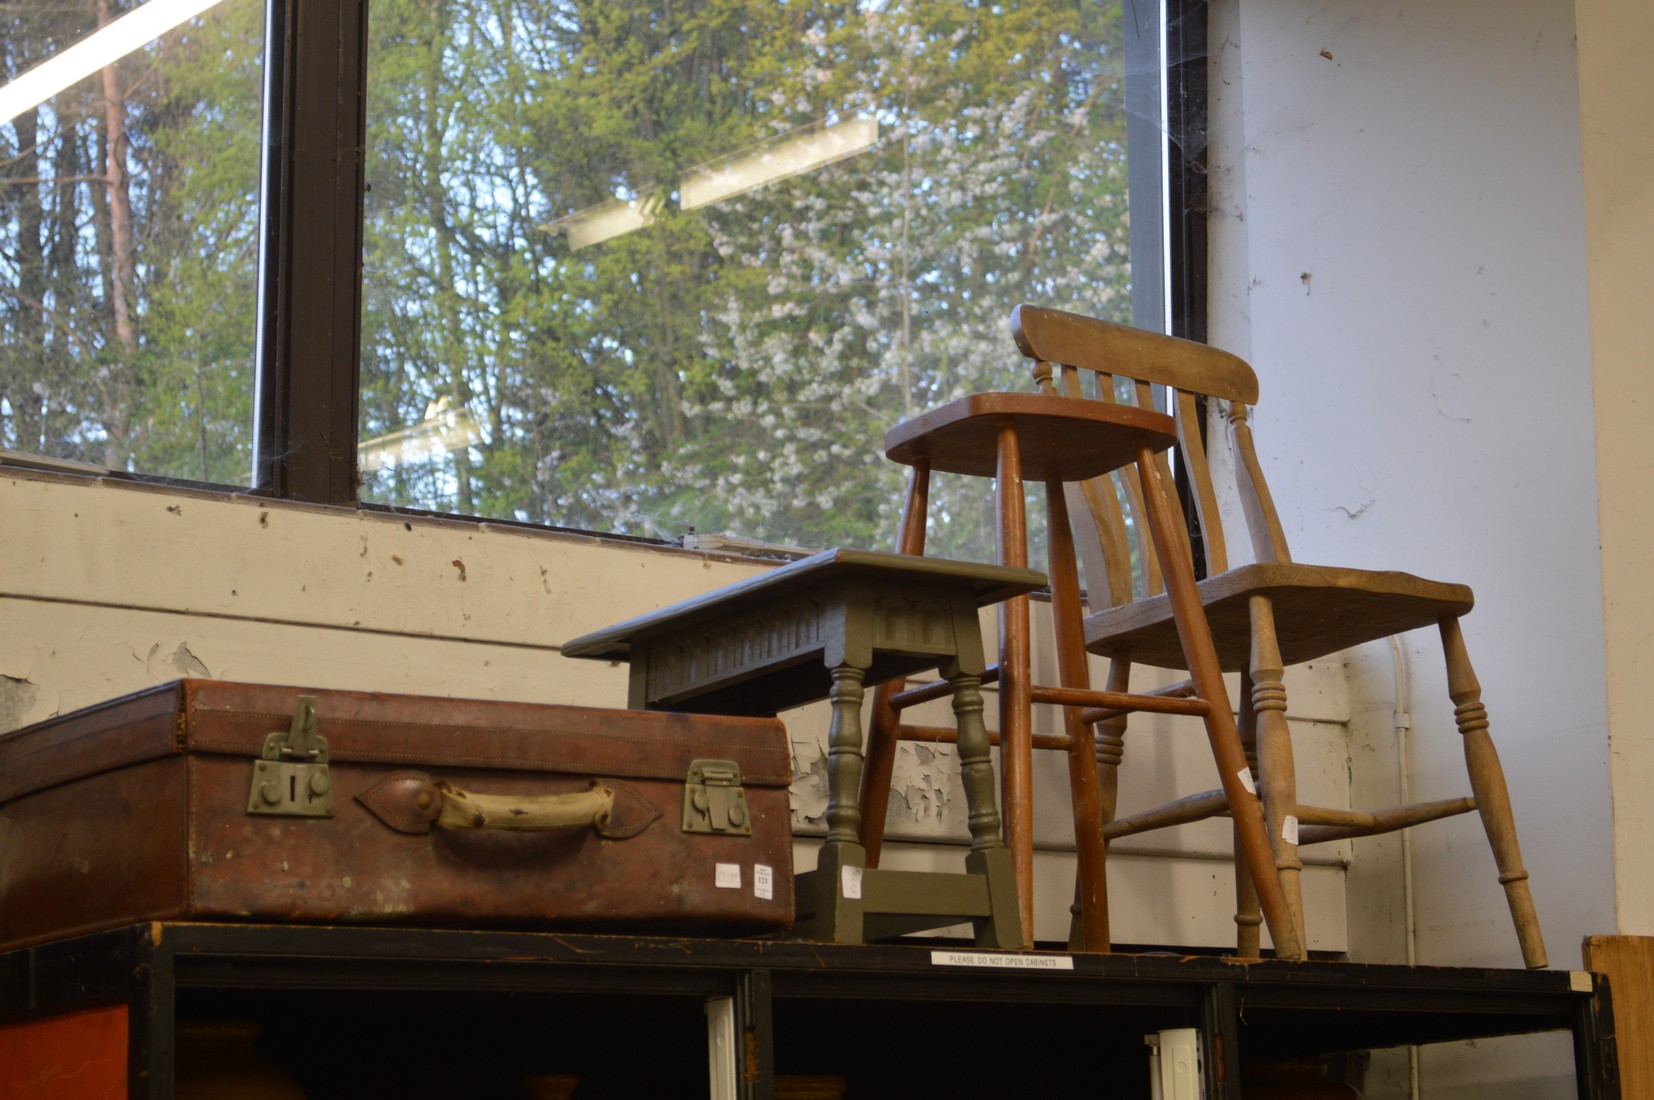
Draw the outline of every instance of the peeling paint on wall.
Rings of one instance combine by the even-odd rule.
[[[807,831],[823,826],[827,804],[826,747],[823,736],[813,729],[813,722],[788,722],[793,766],[793,780],[790,786],[793,826]]]
[[[899,745],[895,773],[900,783],[899,790],[912,822],[942,821],[955,792],[961,792],[959,767],[956,752],[951,746],[904,743]]]
[[[15,729],[25,724],[34,707],[39,691],[39,686],[27,679],[0,674],[0,731]]]
[[[950,829],[963,835],[966,819],[957,750],[952,745],[903,742],[898,745],[893,771],[892,792],[887,822],[891,830],[901,830],[905,826],[927,826],[926,832],[947,833]],[[826,745],[821,734],[806,723],[798,723],[806,728],[792,727],[793,780],[790,788],[794,829],[807,832],[818,831],[824,824],[828,801]]]
[[[159,681],[181,677],[196,678],[212,678],[212,674],[205,664],[189,650],[187,642],[181,641],[173,652],[163,656],[161,643],[152,644],[147,656],[147,665],[150,676]]]

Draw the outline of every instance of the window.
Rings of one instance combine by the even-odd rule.
[[[161,0],[145,6],[142,31],[108,0],[78,4],[17,0],[0,7],[0,448],[112,468],[218,483],[247,484],[251,471],[263,28],[264,11],[258,0],[185,3]],[[76,58],[105,43],[106,64]]]
[[[475,0],[439,5],[351,0],[225,0],[113,64],[126,91],[134,220],[152,235],[136,246],[126,296],[136,335],[123,337],[121,261],[109,215],[108,140],[97,92],[67,93],[39,112],[51,140],[27,142],[14,122],[0,150],[0,325],[0,446],[134,472],[240,485],[268,494],[337,503],[362,502],[663,539],[715,532],[801,546],[888,543],[904,472],[881,458],[879,439],[902,415],[975,389],[1028,386],[1004,323],[1020,299],[1162,325],[1162,20],[1111,0],[785,2],[741,0],[669,5],[652,0]],[[991,554],[985,484],[937,486],[938,552]],[[28,0],[42,28],[0,46],[8,77],[67,40],[61,9]],[[262,79],[266,158],[254,151]],[[82,331],[58,326],[59,307],[85,321]],[[272,29],[262,68],[260,19]]]

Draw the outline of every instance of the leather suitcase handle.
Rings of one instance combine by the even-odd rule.
[[[647,796],[629,784],[612,778],[590,779],[590,789],[555,795],[505,795],[470,792],[419,771],[399,771],[383,776],[356,794],[355,799],[380,821],[400,833],[428,834],[433,827],[458,830],[484,829],[526,831],[593,828],[602,839],[621,840],[640,834],[662,815]]]
[[[589,790],[557,795],[504,795],[469,792],[445,782],[436,784],[442,799],[441,812],[433,824],[446,829],[486,829],[532,831],[591,828],[601,830],[608,823],[616,796],[612,788],[596,780]]]

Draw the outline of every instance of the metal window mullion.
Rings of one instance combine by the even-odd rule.
[[[255,491],[279,497],[337,504],[355,502],[363,204],[366,0],[268,0],[265,122],[253,478]]]

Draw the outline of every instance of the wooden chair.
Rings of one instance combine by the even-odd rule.
[[[1281,957],[1303,958],[1302,939],[1282,885],[1209,632],[1204,624],[1181,520],[1176,513],[1164,452],[1176,443],[1174,419],[1147,407],[1043,394],[977,393],[898,425],[886,435],[886,454],[914,469],[897,549],[904,554],[922,554],[930,472],[936,470],[996,479],[999,564],[1026,567],[1025,477],[1044,483],[1049,517],[1050,579],[1057,622],[1060,687],[1032,683],[1028,597],[1022,594],[999,605],[999,664],[983,678],[999,681],[1001,772],[1004,829],[1016,880],[1023,935],[1032,937],[1032,833],[1031,756],[1034,747],[1061,749],[1068,757],[1080,868],[1070,946],[1091,951],[1109,950],[1104,869],[1104,810],[1090,724],[1098,718],[1141,709],[1202,717],[1224,787],[1223,802],[1233,813],[1239,851]],[[1112,678],[1106,691],[1090,690],[1082,634],[1080,591],[1065,491],[1133,466],[1183,644],[1178,653],[1191,671],[1191,687],[1180,693],[1128,694],[1124,679]],[[900,682],[883,684],[875,693],[862,796],[861,840],[869,868],[878,864],[897,739],[952,740],[952,731],[901,724],[899,711],[949,692],[944,683],[906,691]],[[1065,707],[1065,733],[1036,739],[1032,734],[1031,707],[1038,702]]]
[[[1190,626],[1210,630],[1210,645],[1222,670],[1240,673],[1239,729],[1258,777],[1274,860],[1300,943],[1303,939],[1299,846],[1381,833],[1476,809],[1491,846],[1527,967],[1545,967],[1546,954],[1521,857],[1505,782],[1458,621],[1474,604],[1470,588],[1404,574],[1294,563],[1255,452],[1247,416],[1257,397],[1257,379],[1246,362],[1214,348],[1070,314],[1022,305],[1012,315],[1012,331],[1042,390],[1054,400],[1074,400],[1082,391],[1081,372],[1096,376],[1102,402],[1115,401],[1117,380],[1127,377],[1137,405],[1150,407],[1150,385],[1166,386],[1204,540],[1209,576],[1196,586],[1204,616],[1179,615],[1175,576],[1185,569],[1180,542],[1176,562],[1164,561],[1165,539],[1136,540],[1143,567],[1135,586],[1121,500],[1109,477],[1066,487],[1069,505],[1097,538],[1082,540],[1092,613],[1083,622],[1085,649],[1110,658],[1109,685],[1124,690],[1132,663],[1186,669]],[[1370,641],[1429,625],[1439,629],[1473,797],[1362,812],[1302,805],[1297,801],[1282,669]],[[1096,727],[1105,841],[1229,812],[1233,797],[1229,785],[1118,821],[1113,816],[1127,714],[1119,711],[1103,717]],[[1199,418],[1202,397],[1227,411],[1234,448],[1234,480],[1256,563],[1230,568]],[[1259,953],[1258,910],[1248,877],[1237,868],[1239,954],[1251,957]],[[1078,596],[1054,585],[1053,596],[1063,630]],[[1156,508],[1127,492],[1128,505],[1153,521]],[[1172,593],[1153,595],[1157,563]]]

